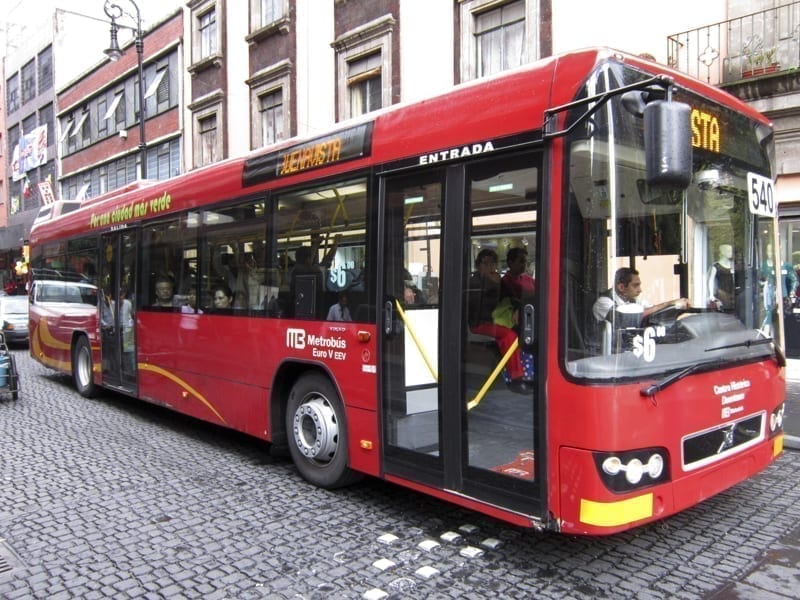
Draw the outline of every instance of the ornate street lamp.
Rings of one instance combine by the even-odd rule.
[[[135,34],[135,46],[137,55],[138,69],[139,130],[140,136],[139,146],[142,178],[147,179],[145,124],[145,103],[144,94],[143,43],[140,11],[134,0],[128,0],[135,10],[135,16],[125,12],[119,4],[106,0],[104,6],[105,14],[111,19],[110,40],[110,46],[104,52],[111,62],[118,60],[122,55],[118,40],[118,30],[122,28],[132,30]],[[136,22],[136,28],[116,23],[124,14],[128,16]]]

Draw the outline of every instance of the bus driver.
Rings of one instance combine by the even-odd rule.
[[[689,301],[685,298],[663,302],[657,305],[653,305],[640,297],[642,289],[640,276],[637,270],[627,267],[622,267],[616,271],[614,279],[614,287],[608,290],[598,297],[593,306],[592,311],[597,322],[602,322],[606,320],[611,320],[612,309],[620,310],[620,312],[639,315],[639,324],[644,319],[657,311],[673,305],[676,309],[683,310],[689,307]]]

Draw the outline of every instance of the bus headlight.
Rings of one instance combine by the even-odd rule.
[[[770,415],[769,423],[770,429],[770,433],[775,433],[782,430],[784,417],[785,407],[784,403],[781,403]]]
[[[619,473],[623,468],[622,462],[619,458],[615,456],[611,456],[604,461],[602,467],[604,472],[610,475],[615,475]]]
[[[669,477],[666,468],[666,449],[660,448],[655,448],[615,453],[594,453],[595,461],[599,469],[600,476],[604,483],[612,492],[624,492],[667,481]]]
[[[648,475],[653,479],[658,479],[661,475],[663,471],[664,467],[664,461],[663,457],[659,454],[653,454],[648,461],[646,467]]]
[[[635,485],[641,481],[644,471],[642,463],[639,459],[633,459],[626,465],[625,478],[630,484]]]

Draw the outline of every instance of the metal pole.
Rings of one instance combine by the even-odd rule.
[[[105,52],[111,60],[116,60],[121,54],[116,38],[116,29],[120,27],[135,30],[135,47],[137,55],[138,79],[139,127],[139,134],[140,172],[143,179],[147,179],[146,149],[147,145],[145,127],[145,85],[143,61],[144,50],[141,23],[141,16],[139,8],[134,0],[128,0],[133,6],[135,10],[135,17],[129,13],[125,13],[119,4],[106,0],[104,7],[105,14],[111,19],[111,47]],[[124,14],[136,20],[136,28],[118,25],[116,21]]]
[[[135,43],[137,55],[138,67],[138,95],[140,112],[139,117],[139,129],[140,137],[139,146],[141,165],[141,174],[143,179],[147,178],[146,150],[145,117],[144,79],[143,58],[143,42],[141,28],[141,21],[138,8],[132,0],[128,0],[136,7],[137,19],[137,30]]]

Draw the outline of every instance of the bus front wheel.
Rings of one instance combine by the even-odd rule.
[[[302,376],[294,385],[288,399],[286,415],[286,425],[289,448],[293,461],[303,477],[308,481],[320,487],[330,489],[345,486],[355,481],[361,477],[348,467],[347,428],[343,403],[331,382],[321,374],[313,373]]]
[[[91,349],[88,339],[85,337],[79,337],[73,349],[73,356],[72,371],[74,384],[78,392],[83,396],[89,398],[94,396],[96,392],[96,387],[93,380],[93,365]]]

